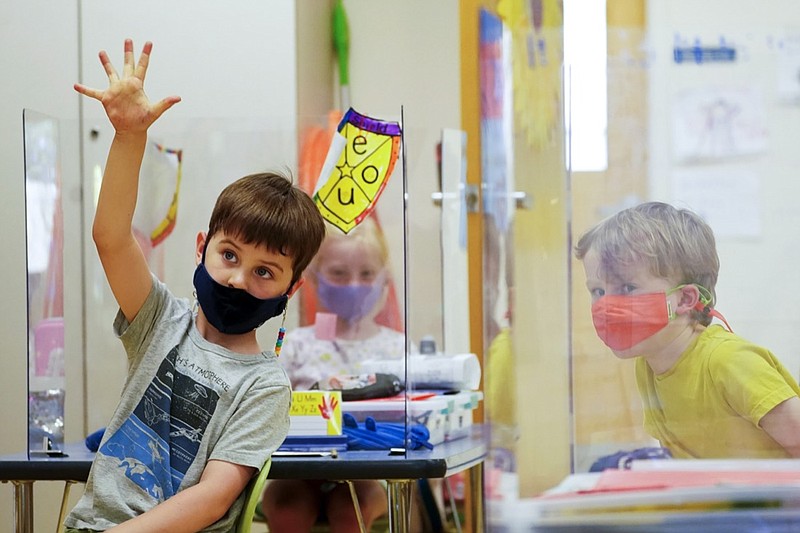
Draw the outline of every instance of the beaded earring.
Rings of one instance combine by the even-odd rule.
[[[274,352],[276,357],[280,356],[282,346],[286,331],[284,326],[286,317],[287,308],[284,308],[281,325],[278,331]]]

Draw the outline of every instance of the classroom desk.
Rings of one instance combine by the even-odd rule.
[[[274,456],[269,474],[269,479],[321,479],[338,480],[373,479],[386,480],[389,503],[389,527],[392,532],[405,533],[409,528],[409,514],[413,483],[418,479],[446,477],[469,469],[470,483],[471,518],[475,533],[484,532],[484,519],[482,489],[483,479],[483,462],[487,453],[487,441],[481,427],[476,425],[470,436],[436,445],[433,450],[409,450],[406,455],[390,455],[388,451],[352,451],[340,452],[337,457],[292,457]],[[14,484],[14,532],[19,533],[33,533],[33,485],[35,481],[66,481],[83,482],[87,479],[93,456],[81,443],[64,447],[68,457],[53,457],[39,456],[28,458],[24,453],[0,456],[0,481]]]

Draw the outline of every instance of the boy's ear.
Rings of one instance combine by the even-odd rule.
[[[676,314],[688,314],[695,308],[700,299],[700,292],[696,285],[691,284],[687,284],[680,289],[679,294],[678,306],[676,310]]]
[[[195,260],[197,266],[202,260],[203,251],[206,243],[207,233],[202,231],[198,233],[196,239],[196,256]]]
[[[294,295],[295,292],[301,288],[304,284],[306,280],[306,278],[305,277],[301,277],[291,286],[287,292],[287,296],[290,298]]]

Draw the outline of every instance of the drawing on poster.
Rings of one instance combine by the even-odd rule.
[[[732,157],[757,154],[766,151],[768,144],[768,135],[765,118],[763,101],[759,90],[751,87],[737,87],[719,88],[707,87],[687,90],[677,94],[673,104],[672,123],[674,156],[677,163],[685,163],[722,160]]]

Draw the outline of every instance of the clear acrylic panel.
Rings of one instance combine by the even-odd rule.
[[[59,123],[57,119],[26,108],[23,112],[25,179],[26,248],[28,300],[28,453],[58,454],[64,445],[65,381],[63,250],[64,229],[62,203],[62,180],[60,156]]]
[[[418,339],[432,334],[442,343],[441,296],[430,289],[440,275],[439,243],[430,236],[439,234],[437,226],[409,224],[419,246],[434,243],[433,253],[408,253],[406,202],[409,197],[420,198],[420,207],[409,208],[439,213],[430,202],[430,193],[435,190],[436,146],[440,133],[411,128],[404,132],[404,141],[414,146],[404,156],[400,150],[392,173],[368,218],[346,235],[329,222],[325,227],[339,240],[369,243],[367,249],[374,249],[373,242],[379,242],[378,262],[383,268],[377,274],[385,284],[369,314],[367,342],[357,343],[361,330],[352,328],[346,319],[332,320],[319,298],[318,261],[311,264],[305,274],[306,282],[290,301],[285,324],[286,334],[280,357],[299,391],[307,389],[325,377],[364,374],[363,360],[382,358],[400,363],[392,369],[406,389],[406,352],[417,350]],[[183,119],[169,116],[153,127],[140,178],[140,204],[149,207],[136,221],[153,270],[177,295],[192,299],[191,273],[194,269],[194,245],[197,232],[205,231],[216,196],[227,184],[249,173],[268,170],[289,171],[298,185],[312,195],[342,113],[333,112],[326,116],[277,116],[242,119]],[[90,430],[102,427],[116,404],[119,391],[107,384],[124,380],[125,356],[110,325],[117,308],[92,245],[87,248],[86,315],[88,413]],[[85,198],[96,198],[102,178],[102,170],[112,133],[105,124],[88,133]],[[258,336],[263,349],[273,349],[281,321],[274,318],[258,329]],[[419,177],[429,177],[430,183],[409,186],[414,193],[405,193],[405,165]],[[389,421],[405,425],[407,411],[405,399],[399,398]],[[425,303],[423,314],[409,316],[407,301],[414,298]],[[312,345],[318,351],[294,362],[296,347]],[[419,288],[409,296],[408,280],[410,269],[416,269]],[[167,229],[153,240],[153,229],[163,228],[170,206],[175,206]],[[380,120],[400,123],[401,115],[398,108],[393,115],[373,117]],[[352,408],[360,422],[370,412],[365,408]],[[346,261],[359,267],[359,255],[353,252]],[[351,194],[344,188],[337,192],[347,204]],[[87,202],[87,220],[93,218],[94,204]],[[338,309],[342,315],[354,309]],[[416,324],[412,334],[408,324]],[[361,152],[361,145],[350,148]]]
[[[565,140],[563,116],[563,38],[561,4],[542,4],[540,12],[532,8],[521,21],[504,13],[481,11],[479,52],[482,221],[483,325],[484,383],[487,423],[491,436],[484,488],[489,524],[497,526],[516,519],[519,499],[537,495],[560,482],[571,471],[572,447],[569,334],[569,255],[568,232],[570,213],[568,179],[565,167]]]
[[[399,108],[396,115],[367,117],[354,111],[327,117],[327,123],[304,116],[302,120],[299,169],[307,169],[314,185],[312,189],[326,221],[327,237],[307,272],[307,283],[302,290],[301,329],[295,333],[312,352],[296,353],[295,376],[303,376],[297,386],[342,389],[341,408],[348,434],[352,435],[348,449],[371,446],[367,439],[360,439],[368,418],[375,419],[385,446],[402,448],[406,425],[406,403],[401,395],[406,387],[406,355],[408,348],[404,165]],[[398,440],[387,439],[383,429],[388,424],[400,429]],[[306,164],[313,156],[319,161],[313,167]]]
[[[488,463],[496,481],[488,492],[496,500],[517,496],[517,454],[516,443],[519,433],[514,362],[515,358],[512,345],[512,292],[514,276],[514,260],[515,188],[510,33],[501,18],[483,9],[480,18],[481,117],[481,170],[483,205],[483,246],[482,269],[483,275],[484,357],[487,422],[490,428],[491,446]]]
[[[646,96],[648,69],[647,51],[644,47],[644,30],[611,28],[607,29],[608,55],[607,70],[590,79],[591,71],[571,76],[567,92],[573,100],[583,98],[575,83],[607,83],[607,131],[592,138],[591,117],[578,116],[581,105],[573,104],[570,129],[584,129],[583,144],[571,143],[568,165],[571,169],[571,184],[573,215],[571,242],[573,246],[589,227],[617,211],[647,199],[648,166]],[[600,341],[594,328],[591,312],[591,296],[587,288],[583,265],[572,256],[572,364],[574,435],[573,452],[575,472],[586,472],[601,465],[598,461],[622,451],[629,451],[654,445],[654,441],[644,432],[640,399],[636,387],[632,361],[618,358]],[[596,160],[597,149],[607,150],[607,168],[592,167],[581,162]]]
[[[452,129],[442,130],[440,165],[441,193],[437,194],[441,211],[441,225],[440,238],[441,244],[442,298],[444,303],[442,316],[443,338],[442,352],[452,354],[470,353],[470,343],[467,226],[468,201],[472,201],[466,181],[466,165],[467,137],[464,131]]]

